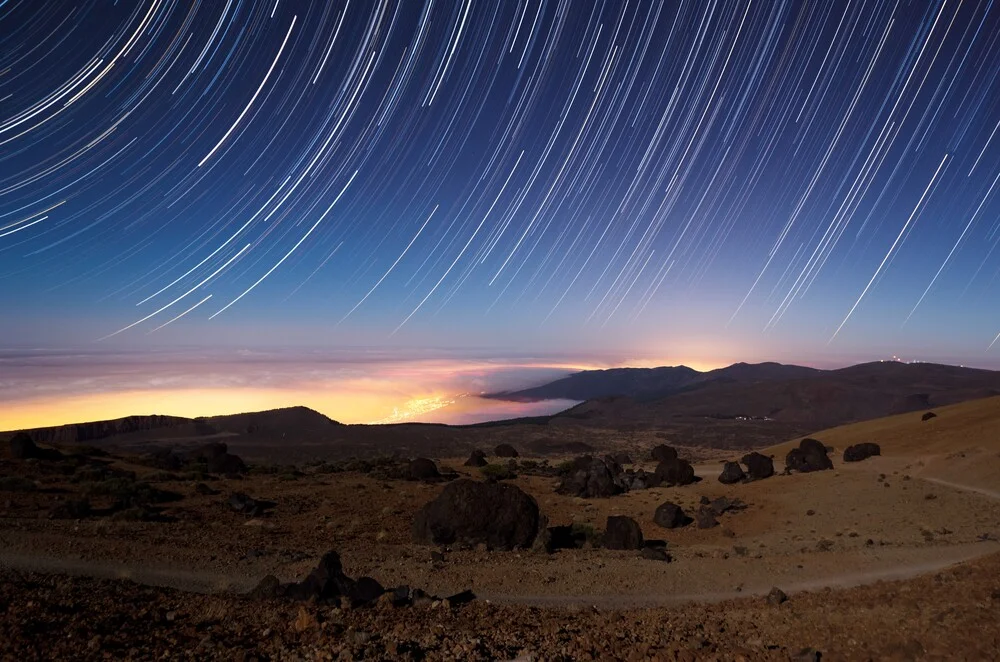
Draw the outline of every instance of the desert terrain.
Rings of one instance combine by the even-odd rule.
[[[0,653],[4,659],[104,658],[273,659],[821,659],[986,659],[1000,651],[1000,542],[1000,397],[942,407],[842,426],[810,434],[831,449],[832,469],[784,475],[783,459],[799,438],[760,451],[774,458],[775,476],[749,482],[719,483],[723,460],[740,460],[741,451],[685,447],[659,433],[588,439],[593,452],[628,453],[632,470],[654,471],[653,446],[671,442],[701,480],[690,484],[633,489],[601,499],[556,493],[573,453],[538,453],[520,444],[518,459],[493,458],[494,430],[478,439],[465,428],[452,432],[464,440],[448,456],[425,452],[447,478],[408,480],[406,456],[369,461],[324,459],[278,464],[232,437],[229,452],[246,456],[249,465],[238,472],[212,473],[195,464],[167,470],[153,465],[149,443],[61,443],[61,456],[17,459],[5,445],[0,465],[0,565],[2,572]],[[431,544],[413,539],[412,525],[419,512],[458,479],[482,481],[488,473],[532,496],[548,525],[576,534],[573,548],[505,550],[482,544]],[[476,600],[392,606],[383,600],[372,606],[247,596],[266,575],[288,584],[303,579],[331,549],[339,553],[347,577],[372,577],[385,587],[408,586],[440,598],[472,591]],[[668,530],[655,522],[657,507],[671,501],[692,518],[722,497],[728,502],[708,529],[694,522]],[[607,549],[601,536],[611,515],[635,519],[645,539],[640,549]],[[844,448],[860,442],[878,442],[882,454],[857,462],[843,462]],[[486,450],[488,468],[464,466],[469,446]],[[175,437],[174,449],[199,448],[205,437]],[[250,496],[260,507],[236,510],[232,495]]]

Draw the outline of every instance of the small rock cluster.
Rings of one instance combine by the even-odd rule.
[[[374,605],[384,599],[396,607],[428,605],[442,601],[450,605],[464,604],[475,599],[475,595],[469,590],[444,599],[429,595],[420,589],[412,590],[407,586],[386,589],[376,579],[369,577],[351,578],[344,574],[338,552],[329,551],[321,559],[318,565],[301,581],[282,584],[274,575],[265,576],[250,593],[251,597],[269,599],[281,598],[305,602],[337,602],[346,607],[356,608]]]
[[[728,485],[732,484],[749,482],[766,479],[774,475],[773,459],[758,452],[753,452],[743,456],[740,462],[747,467],[746,472],[738,461],[729,461],[725,463],[723,470],[718,479],[720,483]]]
[[[785,465],[787,474],[793,471],[804,473],[832,469],[833,465],[828,455],[829,450],[822,442],[811,438],[806,438],[801,441],[798,447],[790,450],[786,456]]]
[[[586,498],[605,498],[631,491],[663,486],[679,486],[691,484],[697,480],[690,462],[679,458],[675,449],[664,444],[653,449],[652,456],[658,463],[655,471],[649,474],[643,470],[623,469],[621,460],[630,460],[627,455],[621,454],[599,458],[588,455],[577,457],[563,468],[562,478],[556,487],[557,493]]]

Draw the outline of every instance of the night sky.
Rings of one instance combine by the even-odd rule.
[[[122,349],[200,346],[479,348],[484,352],[606,352],[704,361],[777,359],[801,362],[891,357],[999,364],[1000,190],[1000,7],[992,0],[890,2],[556,1],[301,2],[269,0],[47,2],[0,0],[0,346]]]

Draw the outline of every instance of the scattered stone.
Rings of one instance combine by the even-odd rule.
[[[358,578],[349,588],[347,597],[349,597],[354,607],[363,606],[373,604],[386,592],[382,585],[376,580],[367,576]]]
[[[747,482],[766,479],[774,475],[774,466],[772,458],[757,452],[753,452],[744,456],[741,460],[743,464],[747,466]]]
[[[651,454],[652,459],[657,462],[671,462],[678,459],[678,452],[672,447],[661,443],[652,449]]]
[[[643,548],[643,536],[639,524],[632,518],[625,516],[608,516],[604,541],[605,548],[616,550],[637,550]]]
[[[55,449],[44,449],[37,446],[34,442],[30,435],[24,432],[18,432],[9,440],[11,456],[15,459],[33,459],[51,461],[58,461],[64,458],[63,454],[59,451]]]
[[[815,439],[807,438],[801,441],[798,448],[791,449],[785,458],[786,472],[797,471],[801,473],[832,469],[833,465],[828,456],[828,450],[822,443]]]
[[[243,514],[249,517],[257,517],[265,512],[270,507],[274,505],[269,502],[260,501],[240,492],[234,492],[229,498],[227,502],[230,508],[237,513]]]
[[[844,462],[855,462],[862,461],[870,457],[881,455],[879,444],[868,442],[864,443],[856,444],[848,447],[844,452],[843,458]]]
[[[715,514],[712,508],[707,506],[702,506],[697,512],[695,518],[698,529],[705,529],[712,528],[718,525],[718,522]]]
[[[767,603],[773,606],[777,606],[787,601],[788,599],[787,595],[780,589],[776,587],[773,587],[766,597]]]
[[[23,432],[19,432],[12,437],[9,443],[11,456],[15,459],[27,459],[36,457],[40,450],[29,435]]]
[[[473,467],[480,467],[488,465],[488,461],[484,452],[480,450],[473,450],[469,458],[464,464],[464,466]]]
[[[81,499],[71,499],[55,505],[49,512],[49,519],[83,519],[88,517],[92,511],[90,503],[88,499],[85,498]]]
[[[495,457],[514,458],[520,457],[518,451],[510,444],[505,443],[497,446],[494,450]]]
[[[726,485],[729,485],[741,482],[746,478],[746,475],[738,462],[729,461],[725,463],[723,470],[718,478],[719,482]]]
[[[653,519],[656,524],[667,529],[672,529],[684,526],[694,521],[685,514],[681,507],[674,503],[670,502],[666,502],[657,507]]]
[[[213,489],[204,483],[198,483],[194,486],[194,490],[198,495],[213,496],[218,495],[219,491]]]
[[[666,460],[659,463],[656,469],[653,486],[681,486],[691,484],[696,482],[694,471],[692,465],[686,460],[675,458],[672,460]]]
[[[207,465],[207,470],[211,473],[229,475],[241,475],[247,473],[247,467],[241,458],[236,455],[225,452],[208,460]]]
[[[922,415],[921,420],[923,422],[925,422],[929,420],[937,417],[937,414],[932,411],[928,411]]]
[[[483,543],[490,549],[530,548],[539,529],[539,509],[534,499],[516,486],[502,483],[485,483],[463,478],[447,485],[438,497],[426,504],[414,517],[411,531],[415,542],[436,545],[460,543],[471,545]]]
[[[673,560],[666,550],[665,547],[645,545],[642,549],[640,553],[641,558],[649,560],[664,562],[669,562]]]
[[[633,464],[632,460],[628,453],[622,452],[614,454],[613,458],[616,463],[620,465]]]
[[[582,456],[573,460],[567,469],[565,475],[556,487],[556,492],[583,498],[606,498],[627,491],[621,480],[616,480],[615,468],[621,469],[615,465],[609,465],[608,461],[588,456]]]
[[[711,501],[709,505],[715,515],[718,516],[730,511],[736,511],[745,509],[747,505],[738,499],[730,499],[726,497],[719,497]]]
[[[436,465],[432,460],[425,458],[417,458],[409,462],[408,469],[409,478],[412,480],[430,482],[435,482],[441,479],[441,475]]]

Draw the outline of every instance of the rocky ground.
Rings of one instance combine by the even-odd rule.
[[[202,595],[117,581],[3,571],[0,588],[0,655],[4,660],[109,659],[276,660],[280,659],[587,660],[593,659],[744,660],[994,659],[1000,646],[1000,555],[993,555],[975,562],[908,581],[882,582],[857,588],[798,593],[781,603],[762,597],[729,600],[713,604],[644,609],[544,608],[476,602],[461,606],[393,607],[387,604],[358,609],[258,600],[229,595]]]
[[[996,656],[1000,605],[1000,500],[985,486],[996,450],[962,436],[969,448],[944,454],[913,446],[908,432],[906,446],[890,443],[883,455],[848,464],[832,453],[834,468],[724,485],[718,480],[723,464],[690,455],[700,482],[635,489],[606,498],[583,498],[557,469],[566,457],[518,457],[511,477],[501,480],[532,496],[547,524],[574,532],[579,549],[502,551],[482,545],[436,544],[414,539],[410,527],[418,512],[456,478],[502,477],[510,459],[489,455],[486,468],[464,466],[465,458],[437,458],[432,466],[452,476],[447,480],[409,480],[407,462],[242,466],[230,454],[196,462],[187,460],[164,469],[162,459],[77,447],[25,458],[5,449],[0,458],[0,659],[56,659],[323,659],[327,658],[534,659],[790,659],[810,647],[828,659],[987,659]],[[350,577],[371,576],[387,587],[407,585],[444,597],[471,588],[479,599],[467,605],[372,606],[363,608],[244,597],[267,574],[287,583],[302,579],[328,550],[337,550]],[[717,526],[662,528],[655,513],[664,502],[674,503],[692,518],[720,497],[741,505],[717,516]],[[609,517],[630,517],[657,549],[608,549],[600,544]],[[764,598],[775,585],[790,596],[787,602],[773,605]],[[629,466],[653,474],[657,464],[648,456]],[[926,428],[930,440],[943,445],[942,428]]]

